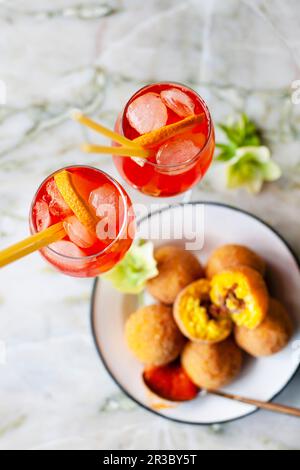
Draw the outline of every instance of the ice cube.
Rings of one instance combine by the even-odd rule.
[[[109,183],[105,183],[104,185],[96,189],[90,193],[89,202],[95,210],[98,217],[102,218],[108,209],[113,212],[117,210],[119,205],[119,195],[113,186]]]
[[[165,105],[158,94],[149,92],[135,99],[128,107],[126,115],[130,124],[139,134],[143,134],[162,127],[167,123],[168,116],[167,109]]]
[[[192,100],[187,94],[176,88],[172,88],[167,90],[163,90],[160,95],[162,100],[166,106],[176,113],[179,117],[186,117],[194,114],[195,105]]]
[[[68,236],[69,236],[70,240],[74,243],[79,247],[84,248],[88,248],[95,244],[97,240],[96,235],[94,235],[78,220],[76,216],[71,216],[66,218],[64,222],[64,227]]]
[[[64,200],[61,194],[58,189],[54,179],[52,179],[47,183],[46,188],[47,196],[46,196],[49,207],[50,212],[53,216],[60,217],[66,217],[72,214],[72,211]]]
[[[35,219],[37,231],[39,232],[46,229],[47,228],[51,225],[51,217],[48,204],[45,201],[41,200],[36,202],[34,209]]]
[[[194,143],[192,140],[184,139],[178,139],[167,142],[160,147],[157,153],[156,158],[157,163],[163,165],[173,165],[182,164],[190,160],[197,155],[200,150]]]
[[[195,145],[201,150],[204,146],[206,142],[206,138],[204,134],[199,132],[193,133],[194,132],[189,132],[185,134],[184,137],[189,140],[192,140]]]
[[[146,159],[144,158],[135,157],[131,157],[132,162],[133,161],[142,168],[144,167],[146,163]]]
[[[84,252],[75,244],[69,241],[63,240],[50,244],[52,245],[49,245],[51,249],[63,256],[73,258],[81,258],[86,256]]]
[[[99,239],[103,241],[114,239],[117,235],[117,233],[124,221],[124,209],[125,211],[124,201],[122,196],[115,187],[108,183],[107,183],[91,192],[89,202],[94,208],[96,212],[96,214],[100,219],[96,229],[96,234]]]
[[[96,229],[97,238],[103,242],[104,244],[108,244],[109,243],[116,238],[118,234],[117,231],[117,225],[115,216],[111,215],[107,216],[98,222]]]

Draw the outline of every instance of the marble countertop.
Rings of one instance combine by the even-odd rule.
[[[220,120],[230,113],[244,110],[258,122],[270,144],[274,157],[282,165],[283,177],[276,183],[267,185],[257,198],[243,191],[225,190],[222,168],[214,167],[193,194],[194,199],[222,201],[244,208],[261,217],[282,233],[300,256],[300,131],[300,105],[293,104],[291,98],[293,80],[300,79],[300,36],[299,32],[300,4],[295,0],[185,0],[55,0],[0,0],[0,79],[6,83],[7,99],[5,105],[0,105],[0,220],[1,248],[27,235],[28,208],[37,186],[52,171],[64,165],[86,162],[112,172],[111,157],[83,156],[77,148],[83,137],[79,127],[68,119],[69,108],[79,107],[110,125],[132,92],[147,82],[167,79],[184,82],[199,91],[207,101],[215,120]],[[143,411],[123,395],[108,376],[99,360],[91,337],[89,311],[92,281],[74,279],[58,274],[42,260],[37,253],[0,271],[0,449],[295,449],[300,448],[300,420],[261,411],[240,421],[220,426],[192,427],[169,422]],[[277,399],[281,402],[300,407],[300,373]]]

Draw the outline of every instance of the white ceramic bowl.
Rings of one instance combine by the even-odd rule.
[[[183,204],[165,208],[142,219],[139,224],[139,236],[147,238],[149,223],[153,229],[162,228],[158,239],[153,240],[155,247],[170,241],[162,238],[171,233],[171,242],[181,243],[189,240],[196,231],[201,244],[201,231],[204,235],[204,246],[195,253],[204,264],[214,248],[225,243],[236,243],[245,245],[253,249],[266,260],[268,267],[268,284],[273,296],[284,302],[293,317],[295,325],[295,334],[288,346],[281,352],[271,357],[256,359],[247,356],[242,372],[236,380],[224,390],[260,400],[269,401],[285,388],[294,375],[299,365],[299,355],[295,351],[295,346],[300,344],[300,315],[300,277],[299,264],[296,257],[284,239],[269,226],[254,216],[239,209],[216,203],[198,203]],[[138,307],[138,297],[120,294],[106,281],[97,279],[94,288],[91,312],[92,328],[96,346],[104,365],[111,376],[123,391],[131,398],[145,408],[166,418],[189,424],[209,424],[226,422],[243,417],[255,411],[255,407],[213,396],[200,396],[192,401],[165,407],[161,407],[161,400],[155,399],[144,386],[141,375],[143,367],[131,354],[124,341],[124,324],[128,315]],[[172,237],[178,237],[170,229],[175,219],[175,231],[184,224],[184,234],[180,241]],[[146,303],[152,303],[151,297],[146,297]],[[195,219],[198,224],[195,228]]]

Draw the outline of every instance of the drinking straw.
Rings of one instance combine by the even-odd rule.
[[[3,267],[21,258],[26,256],[31,253],[62,239],[67,235],[63,227],[63,221],[56,224],[21,241],[1,251],[0,252],[0,267]]]
[[[149,152],[145,149],[141,148],[129,148],[121,146],[119,147],[102,146],[89,144],[83,144],[81,147],[82,151],[89,153],[100,153],[116,155],[122,156],[146,158],[149,156]]]
[[[143,148],[140,145],[108,128],[107,128],[101,124],[97,123],[88,117],[83,114],[80,110],[71,110],[71,118],[76,121],[93,130],[99,133],[126,147],[141,149]]]
[[[149,157],[149,152],[147,148],[161,143],[185,131],[192,126],[198,125],[203,122],[205,116],[204,113],[189,116],[182,120],[172,124],[166,125],[140,136],[133,140],[131,140],[107,128],[100,124],[95,122],[78,110],[72,110],[71,117],[78,122],[106,136],[120,144],[120,147],[114,147],[89,144],[86,143],[81,146],[82,150],[87,153],[104,153],[126,157],[136,157],[145,158]]]

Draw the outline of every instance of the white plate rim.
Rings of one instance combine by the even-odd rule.
[[[195,426],[205,426],[217,424],[225,424],[243,419],[261,410],[257,408],[247,413],[237,417],[208,423],[187,421],[162,414],[159,412],[141,402],[132,395],[126,388],[121,385],[110,369],[102,352],[100,345],[97,340],[95,320],[96,310],[95,306],[96,294],[99,285],[101,281],[99,277],[97,277],[94,282],[91,298],[90,309],[91,330],[94,343],[102,364],[110,377],[123,393],[130,399],[145,410],[155,415],[170,421],[182,424]],[[254,219],[259,222],[267,228],[280,239],[290,253],[299,269],[300,271],[300,261],[294,250],[280,233],[270,225],[259,217],[246,210],[224,203],[212,201],[199,201],[176,203],[175,206],[196,205],[208,205],[222,207],[242,213]],[[284,386],[273,395],[267,402],[271,402],[286,389],[288,385],[292,382],[300,368],[300,362],[295,370]],[[148,214],[137,221],[138,225],[149,218],[155,215],[171,209],[174,205],[169,205],[161,208]]]

